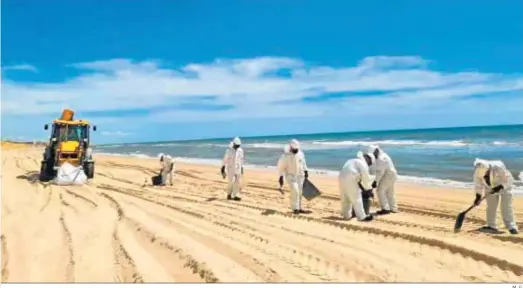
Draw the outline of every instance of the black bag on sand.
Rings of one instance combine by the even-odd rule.
[[[305,179],[304,182],[303,187],[303,191],[302,193],[303,197],[309,201],[321,195],[321,193],[317,187],[311,182],[307,179]]]
[[[370,207],[371,202],[370,198],[364,198],[362,199],[363,205],[363,207],[366,215],[370,215]],[[353,207],[352,212],[352,217],[356,217],[356,215]]]
[[[151,178],[152,184],[153,186],[157,186],[162,184],[162,177],[160,173],[159,175],[153,176]]]
[[[368,199],[363,199],[363,204],[364,210],[366,214],[366,215],[370,215],[370,202],[371,202],[370,198],[366,198]]]

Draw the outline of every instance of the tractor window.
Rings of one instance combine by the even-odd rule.
[[[60,142],[67,141],[81,141],[81,139],[83,139],[84,134],[83,127],[81,126],[58,125],[57,125],[54,135]]]
[[[67,141],[67,126],[65,125],[57,125],[55,132],[56,136],[55,136],[60,142]]]
[[[82,127],[80,126],[70,126],[68,127],[67,140],[70,141],[80,141],[82,134]]]

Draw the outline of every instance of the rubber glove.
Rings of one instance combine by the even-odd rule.
[[[308,179],[308,172],[306,169],[304,172],[305,179]]]
[[[493,193],[491,194],[497,193],[503,189],[504,188],[503,185],[499,185],[493,188],[491,193]]]
[[[226,178],[225,167],[226,166],[222,166],[221,169],[221,173],[224,180]]]
[[[375,180],[372,184],[372,188],[376,188],[377,187],[377,183]]]
[[[279,180],[280,187],[282,187],[284,183],[283,176],[281,176],[280,175]]]

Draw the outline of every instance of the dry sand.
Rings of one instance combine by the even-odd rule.
[[[83,187],[40,184],[37,179],[41,150],[10,149],[2,151],[2,282],[286,282],[391,282],[395,281],[470,282],[523,282],[523,236],[507,234],[492,235],[474,231],[484,224],[485,204],[471,212],[461,234],[453,234],[452,229],[456,214],[470,205],[473,199],[473,191],[397,184],[397,193],[402,213],[381,216],[371,223],[338,220],[340,206],[336,179],[313,174],[310,178],[324,191],[322,196],[310,202],[304,201],[306,208],[313,210],[312,214],[297,216],[290,214],[288,188],[282,196],[277,189],[277,173],[246,170],[243,202],[225,201],[226,182],[220,178],[218,167],[183,164],[178,164],[173,186],[160,188],[142,187],[144,180],[157,173],[160,164],[155,160],[96,156],[96,177]],[[523,200],[515,199],[514,206],[519,229],[523,231]]]

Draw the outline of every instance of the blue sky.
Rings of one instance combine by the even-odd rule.
[[[216,1],[212,0],[190,1],[147,0],[133,1],[3,0],[2,7],[2,137],[25,139],[43,139],[47,137],[43,124],[58,116],[63,107],[75,108],[78,117],[87,117],[99,126],[94,142],[101,143],[282,134],[480,125],[523,124],[523,1],[441,0],[296,1]]]

